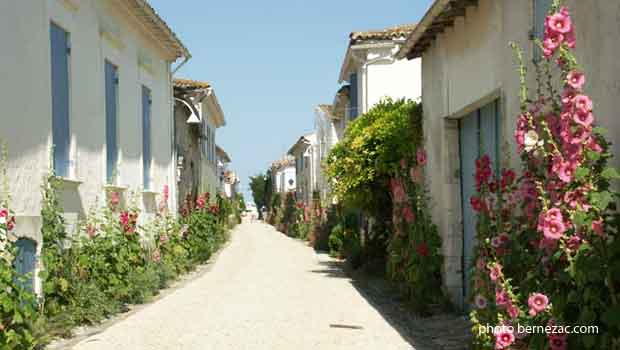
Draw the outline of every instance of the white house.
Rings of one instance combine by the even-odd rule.
[[[404,98],[417,99],[421,96],[421,84],[420,61],[416,60],[396,59],[396,54],[407,37],[415,27],[415,25],[403,25],[382,30],[361,32],[352,32],[349,37],[349,44],[340,70],[339,83],[347,82],[350,86],[348,94],[349,98],[349,104],[347,114],[349,120],[353,119],[358,115],[366,112],[383,98],[388,97],[396,99]]]
[[[216,145],[216,151],[217,167],[216,172],[219,180],[218,187],[218,193],[222,194],[225,193],[225,187],[227,176],[231,173],[228,169],[228,166],[231,162],[231,158],[224,149]]]
[[[519,76],[513,51],[509,47],[510,42],[517,42],[525,49],[524,54],[530,72],[535,72],[533,61],[539,57],[533,38],[542,36],[545,17],[553,0],[436,0],[404,44],[396,58],[422,59],[422,99],[424,114],[424,133],[428,155],[427,176],[431,196],[434,202],[432,214],[443,239],[444,271],[444,284],[456,305],[464,305],[468,290],[468,271],[471,264],[475,242],[475,218],[468,200],[474,192],[475,159],[482,153],[488,153],[495,163],[517,166],[518,157],[502,158],[504,148],[514,156],[516,147],[513,136],[517,117],[520,113],[519,91]],[[608,129],[613,145],[612,154],[620,154],[620,120],[617,116],[617,106],[620,89],[620,42],[616,40],[600,40],[603,32],[606,38],[620,37],[618,22],[620,1],[595,1],[565,0],[565,4],[570,8],[578,42],[576,55],[588,78],[586,90],[595,102],[594,112],[600,125]],[[617,167],[619,159],[614,160]]]
[[[345,126],[344,122],[346,119],[343,114],[340,116],[334,113],[334,107],[331,105],[320,105],[315,108],[316,156],[314,170],[314,176],[316,184],[316,190],[319,192],[321,200],[328,200],[330,191],[329,182],[323,170],[323,167],[330,151],[339,141],[343,135]]]
[[[240,179],[234,171],[227,170],[224,174],[224,193],[227,198],[234,198],[239,192],[239,187]]]
[[[218,167],[218,155],[216,143],[216,131],[227,123],[213,87],[207,82],[176,78],[174,84],[176,113],[181,113],[177,118],[175,143],[177,152],[176,156],[177,172],[181,174],[192,172],[196,173],[192,186],[202,193],[207,192],[211,194],[210,199],[213,203],[216,194],[221,191],[221,173]],[[197,145],[194,158],[188,158],[191,154],[185,154],[188,148],[187,143],[191,140]],[[188,181],[179,177],[177,181],[185,188],[189,185]],[[190,131],[184,131],[192,125],[196,126]],[[192,198],[194,201],[197,193],[193,192]],[[185,197],[179,196],[179,200],[183,201]]]
[[[316,169],[318,166],[318,149],[316,133],[310,133],[299,138],[297,142],[296,142],[287,153],[295,158],[296,177],[297,181],[296,192],[296,199],[307,205],[310,205],[313,198],[313,192],[317,189],[316,174]]]
[[[295,159],[289,156],[285,156],[280,160],[273,162],[270,168],[272,180],[273,189],[274,193],[278,193],[283,194],[290,192],[294,192],[296,189],[296,174]]]
[[[172,138],[173,134],[171,64],[180,58],[189,59],[190,54],[183,44],[145,0],[44,0],[40,1],[0,1],[0,38],[5,54],[0,55],[0,103],[2,107],[0,138],[8,147],[8,183],[11,196],[11,205],[17,216],[16,232],[22,243],[18,261],[28,265],[21,268],[32,271],[38,270],[41,238],[41,183],[51,168],[63,181],[60,197],[70,229],[92,206],[104,203],[107,188],[127,194],[136,190],[144,219],[155,214],[158,193],[168,184],[172,199],[176,193]],[[169,205],[175,209],[173,200]]]

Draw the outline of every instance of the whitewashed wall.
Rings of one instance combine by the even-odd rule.
[[[468,7],[466,16],[457,18],[453,27],[447,29],[439,35],[422,57],[422,96],[425,119],[424,129],[428,156],[427,179],[433,201],[433,217],[443,238],[443,251],[446,263],[444,267],[444,282],[453,299],[457,304],[461,302],[462,284],[462,235],[459,174],[458,129],[456,121],[447,118],[461,118],[465,113],[481,106],[495,98],[500,98],[502,133],[501,137],[511,158],[504,161],[516,167],[518,160],[515,151],[513,132],[516,119],[519,113],[519,82],[514,55],[508,44],[513,40],[525,48],[525,59],[531,62],[533,44],[527,39],[534,24],[532,1],[492,0],[480,0],[477,7]],[[600,124],[610,130],[610,136],[614,142],[613,153],[618,155],[619,149],[620,122],[615,112],[620,90],[620,62],[616,58],[620,53],[620,41],[612,39],[620,36],[620,26],[616,16],[620,13],[620,3],[612,1],[591,1],[566,0],[565,4],[570,7],[577,30],[577,56],[588,77],[586,92],[591,95],[595,103],[594,112]],[[617,155],[613,163],[619,164]],[[535,71],[530,63],[530,72]],[[531,77],[529,83],[533,85]]]
[[[9,147],[8,173],[13,207],[18,216],[18,234],[37,237],[41,203],[40,184],[49,167],[52,142],[51,137],[51,81],[49,29],[51,20],[69,32],[72,50],[70,60],[70,128],[72,142],[73,182],[67,182],[61,198],[68,216],[74,218],[84,215],[90,207],[103,200],[106,171],[104,84],[104,61],[108,59],[119,67],[119,98],[118,113],[119,135],[119,185],[138,192],[138,201],[147,217],[155,211],[156,193],[142,193],[142,161],[141,86],[146,85],[152,92],[152,159],[151,189],[160,192],[165,183],[171,186],[171,198],[174,198],[174,170],[172,164],[172,110],[170,76],[170,63],[164,59],[165,55],[155,39],[139,30],[142,26],[108,0],[86,0],[81,1],[47,0],[43,1],[0,1],[0,41],[6,54],[0,55],[0,103],[2,107],[0,137]],[[103,28],[113,28],[114,35],[103,36],[101,32]]]

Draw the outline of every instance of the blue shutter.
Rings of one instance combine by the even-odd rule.
[[[53,150],[53,166],[55,175],[67,178],[70,160],[69,106],[70,102],[69,91],[69,34],[64,30],[51,22],[50,29],[51,59],[51,88],[52,110],[52,139],[54,147]]]
[[[144,190],[150,190],[151,157],[151,106],[152,102],[151,97],[151,91],[147,87],[143,86],[142,89],[142,112],[143,144],[143,182]]]
[[[36,243],[30,239],[20,238],[16,243],[17,253],[14,265],[18,276],[24,279],[17,282],[25,289],[31,291],[33,291],[34,284],[33,284],[36,265]]]
[[[480,155],[487,154],[493,163],[496,173],[499,173],[500,148],[499,131],[499,104],[497,100],[496,101],[487,105],[480,109],[480,133],[482,149],[480,151]]]
[[[118,107],[118,72],[117,67],[107,61],[105,63],[105,96],[106,118],[106,166],[107,184],[115,184],[115,176],[118,157],[117,115]]]
[[[552,0],[534,0],[534,24],[533,33],[536,38],[542,40],[544,35],[544,25],[546,17],[551,9]],[[540,47],[536,44],[534,44],[534,60],[539,60],[542,54]]]
[[[349,115],[351,120],[355,119],[357,117],[358,113],[358,92],[357,75],[356,73],[352,73],[349,80],[350,86],[350,113]]]

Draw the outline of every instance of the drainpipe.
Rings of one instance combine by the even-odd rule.
[[[181,68],[192,58],[191,54],[188,53],[184,58],[184,60],[172,71],[171,76],[171,77],[175,75],[178,71]]]

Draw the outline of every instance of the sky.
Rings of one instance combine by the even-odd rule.
[[[384,28],[402,24],[418,22],[431,4],[431,0],[267,0],[260,1],[150,0],[151,4],[190,50],[192,58],[175,76],[210,82],[221,105],[226,119],[226,126],[217,130],[216,141],[232,158],[230,168],[238,173],[241,180],[240,190],[244,192],[246,200],[251,200],[248,177],[266,171],[271,162],[282,157],[300,136],[314,129],[314,107],[324,103],[331,104],[338,88],[338,75],[348,44],[349,32]]]

